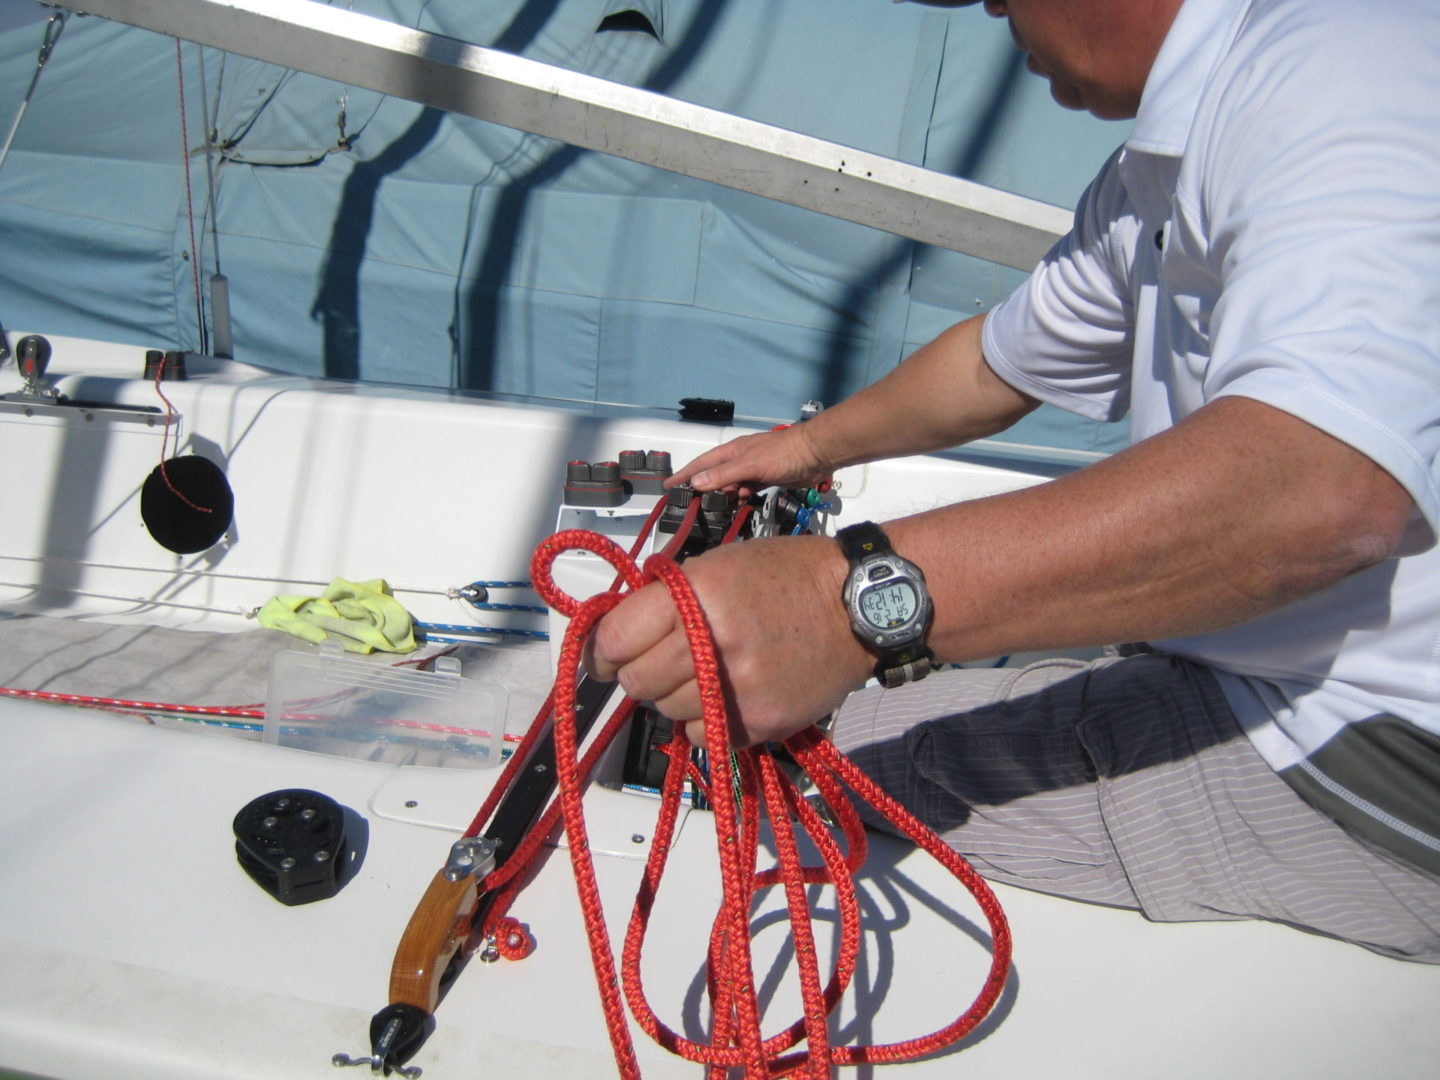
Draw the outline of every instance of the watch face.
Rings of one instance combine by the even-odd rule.
[[[861,614],[871,625],[882,630],[898,627],[910,621],[916,616],[919,605],[919,598],[916,590],[910,582],[902,579],[888,584],[870,587],[860,594],[859,603]]]

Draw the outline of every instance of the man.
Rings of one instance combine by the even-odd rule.
[[[731,701],[750,740],[781,738],[836,708],[835,741],[991,877],[1065,896],[1137,908],[1156,920],[1259,917],[1301,925],[1401,958],[1440,961],[1440,330],[1440,8],[1403,0],[986,0],[1062,105],[1135,120],[1131,135],[1082,198],[1073,229],[1006,303],[941,335],[880,381],[802,426],[742,438],[704,454],[676,475],[703,490],[808,482],[843,465],[947,447],[1002,430],[1044,400],[1102,420],[1130,414],[1135,445],[1099,464],[1039,487],[886,522],[880,542],[923,570],[935,612],[925,645],[941,662],[1118,642],[1150,643],[1091,664],[1054,660],[1022,671],[950,671],[846,697],[878,667],[840,598],[857,546],[817,537],[754,542],[715,551],[686,565],[716,636]],[[654,586],[626,600],[598,626],[590,666],[681,721],[700,716],[690,659],[666,596]],[[921,646],[877,661],[887,684],[925,673]],[[753,619],[755,595],[771,597],[776,619]]]

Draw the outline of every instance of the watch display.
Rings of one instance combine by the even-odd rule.
[[[915,618],[919,608],[919,598],[913,585],[907,580],[898,580],[868,587],[860,594],[859,605],[862,616],[877,629],[890,630],[903,625]]]

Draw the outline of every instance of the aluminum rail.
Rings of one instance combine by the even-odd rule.
[[[877,155],[602,79],[308,0],[47,0],[59,7],[99,16],[282,66],[716,183],[1020,269],[1030,270],[1071,223],[1067,210]]]

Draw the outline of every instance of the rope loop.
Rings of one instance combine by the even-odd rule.
[[[524,926],[516,919],[507,916],[500,919],[490,932],[494,936],[496,949],[504,959],[517,961],[528,957],[534,948],[534,941]]]
[[[835,1066],[905,1061],[933,1052],[971,1033],[998,1001],[1009,969],[1012,943],[1005,917],[992,891],[968,863],[842,754],[813,726],[787,739],[784,746],[838,820],[838,832],[830,828],[767,746],[732,750],[721,668],[704,610],[682,569],[669,552],[652,555],[641,570],[632,557],[606,536],[570,529],[543,541],[531,562],[535,590],[568,620],[552,694],[470,830],[477,832],[539,731],[553,725],[558,797],[510,860],[483,884],[501,891],[486,924],[502,949],[534,944],[519,923],[504,914],[526,876],[522,872],[550,833],[563,821],[599,992],[620,1074],[626,1080],[640,1078],[625,1008],[653,1040],[687,1060],[704,1063],[712,1080],[739,1073],[747,1080],[792,1076],[825,1080]],[[623,943],[619,973],[602,907],[582,806],[584,784],[611,739],[624,728],[637,703],[626,697],[581,757],[575,719],[575,699],[584,643],[598,621],[622,601],[621,584],[633,591],[657,580],[665,586],[678,613],[693,659],[708,753],[708,777],[697,768],[683,725],[675,725],[650,849]],[[833,1046],[828,1018],[857,971],[862,935],[859,900],[853,878],[867,860],[866,833],[852,791],[944,866],[972,894],[989,924],[993,946],[989,972],[972,1004],[948,1026],[915,1038],[875,1046]],[[640,973],[646,930],[672,845],[687,782],[704,794],[713,814],[722,893],[709,938],[707,983],[712,1017],[709,1043],[688,1039],[663,1024],[644,996]],[[783,889],[800,986],[803,1016],[775,1035],[763,1036],[751,945],[750,914],[758,892],[771,888]],[[580,601],[561,591],[551,573],[561,553],[587,550],[606,560],[618,573],[611,590]],[[819,972],[811,887],[817,885],[833,888],[839,936],[828,978]],[[759,869],[761,820],[768,821],[777,856],[776,866]],[[801,833],[820,860],[807,866],[802,860]]]
[[[537,592],[548,604],[563,616],[573,620],[585,604],[561,590],[555,582],[552,573],[553,564],[560,555],[569,550],[584,550],[601,557],[619,572],[625,584],[632,590],[639,589],[644,582],[640,570],[627,552],[608,537],[586,530],[570,529],[553,534],[537,547],[531,561],[531,579]]]

